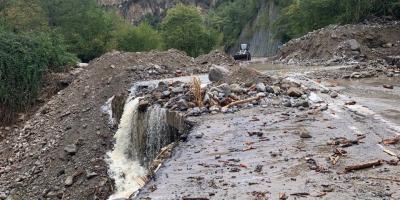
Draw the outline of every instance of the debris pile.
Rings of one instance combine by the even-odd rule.
[[[172,81],[161,81],[153,88],[144,86],[138,89],[137,96],[143,96],[140,102],[139,109],[143,111],[153,104],[158,104],[168,109],[183,112],[189,116],[197,116],[202,114],[233,113],[244,108],[251,108],[255,106],[267,106],[271,105],[276,106],[296,107],[302,110],[309,107],[312,102],[311,93],[305,88],[298,84],[287,80],[279,80],[259,73],[253,70],[238,68],[231,71],[221,66],[213,66],[210,70],[209,77],[214,81],[208,84],[202,84],[198,77],[193,77],[192,82],[183,82],[178,80]],[[224,72],[215,76],[215,73],[219,73]]]
[[[378,23],[370,21],[364,23],[340,26],[338,25],[332,25],[309,33],[300,38],[294,39],[286,43],[280,50],[275,58],[281,63],[297,65],[328,65],[355,64],[361,62],[366,62],[372,60],[381,59],[385,61],[385,65],[398,65],[398,59],[397,57],[400,53],[400,22],[396,21],[387,21],[384,23]]]

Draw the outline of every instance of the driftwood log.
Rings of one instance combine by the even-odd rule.
[[[261,99],[261,97],[259,96],[255,97],[253,97],[246,99],[233,102],[225,106],[224,108],[228,108],[233,106],[246,103],[251,102],[257,100],[257,101]]]

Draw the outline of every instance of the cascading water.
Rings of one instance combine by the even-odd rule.
[[[146,172],[145,168],[141,166],[139,161],[133,157],[132,152],[133,147],[131,142],[133,126],[134,128],[137,121],[138,114],[138,107],[140,98],[135,98],[134,100],[128,99],[123,112],[118,129],[114,137],[116,141],[114,146],[114,150],[107,154],[107,161],[109,165],[109,173],[111,177],[115,180],[116,192],[108,199],[123,198],[127,198],[135,191],[141,187],[140,182],[137,181],[139,177],[145,176]]]

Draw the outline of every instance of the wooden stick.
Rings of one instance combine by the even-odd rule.
[[[373,161],[366,163],[358,164],[345,167],[345,171],[348,172],[355,170],[359,170],[369,168],[376,166],[378,166],[382,164],[382,160],[375,160],[377,161]]]
[[[396,182],[400,182],[400,179],[385,178],[383,177],[368,177],[366,178],[380,180],[384,180]]]
[[[259,96],[255,97],[253,97],[246,99],[238,101],[233,102],[225,106],[224,108],[228,108],[236,105],[242,104],[256,100],[260,100],[261,97]]]

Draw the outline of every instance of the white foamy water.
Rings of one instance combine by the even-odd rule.
[[[127,198],[141,187],[140,183],[136,180],[146,174],[146,169],[140,165],[139,161],[134,159],[128,155],[131,147],[131,133],[132,129],[135,125],[136,120],[137,116],[138,108],[140,98],[136,98],[133,100],[129,99],[124,108],[124,111],[122,115],[118,130],[114,137],[116,141],[114,148],[112,152],[107,153],[107,161],[109,165],[109,175],[115,180],[116,192],[108,198],[111,200],[119,198]]]

